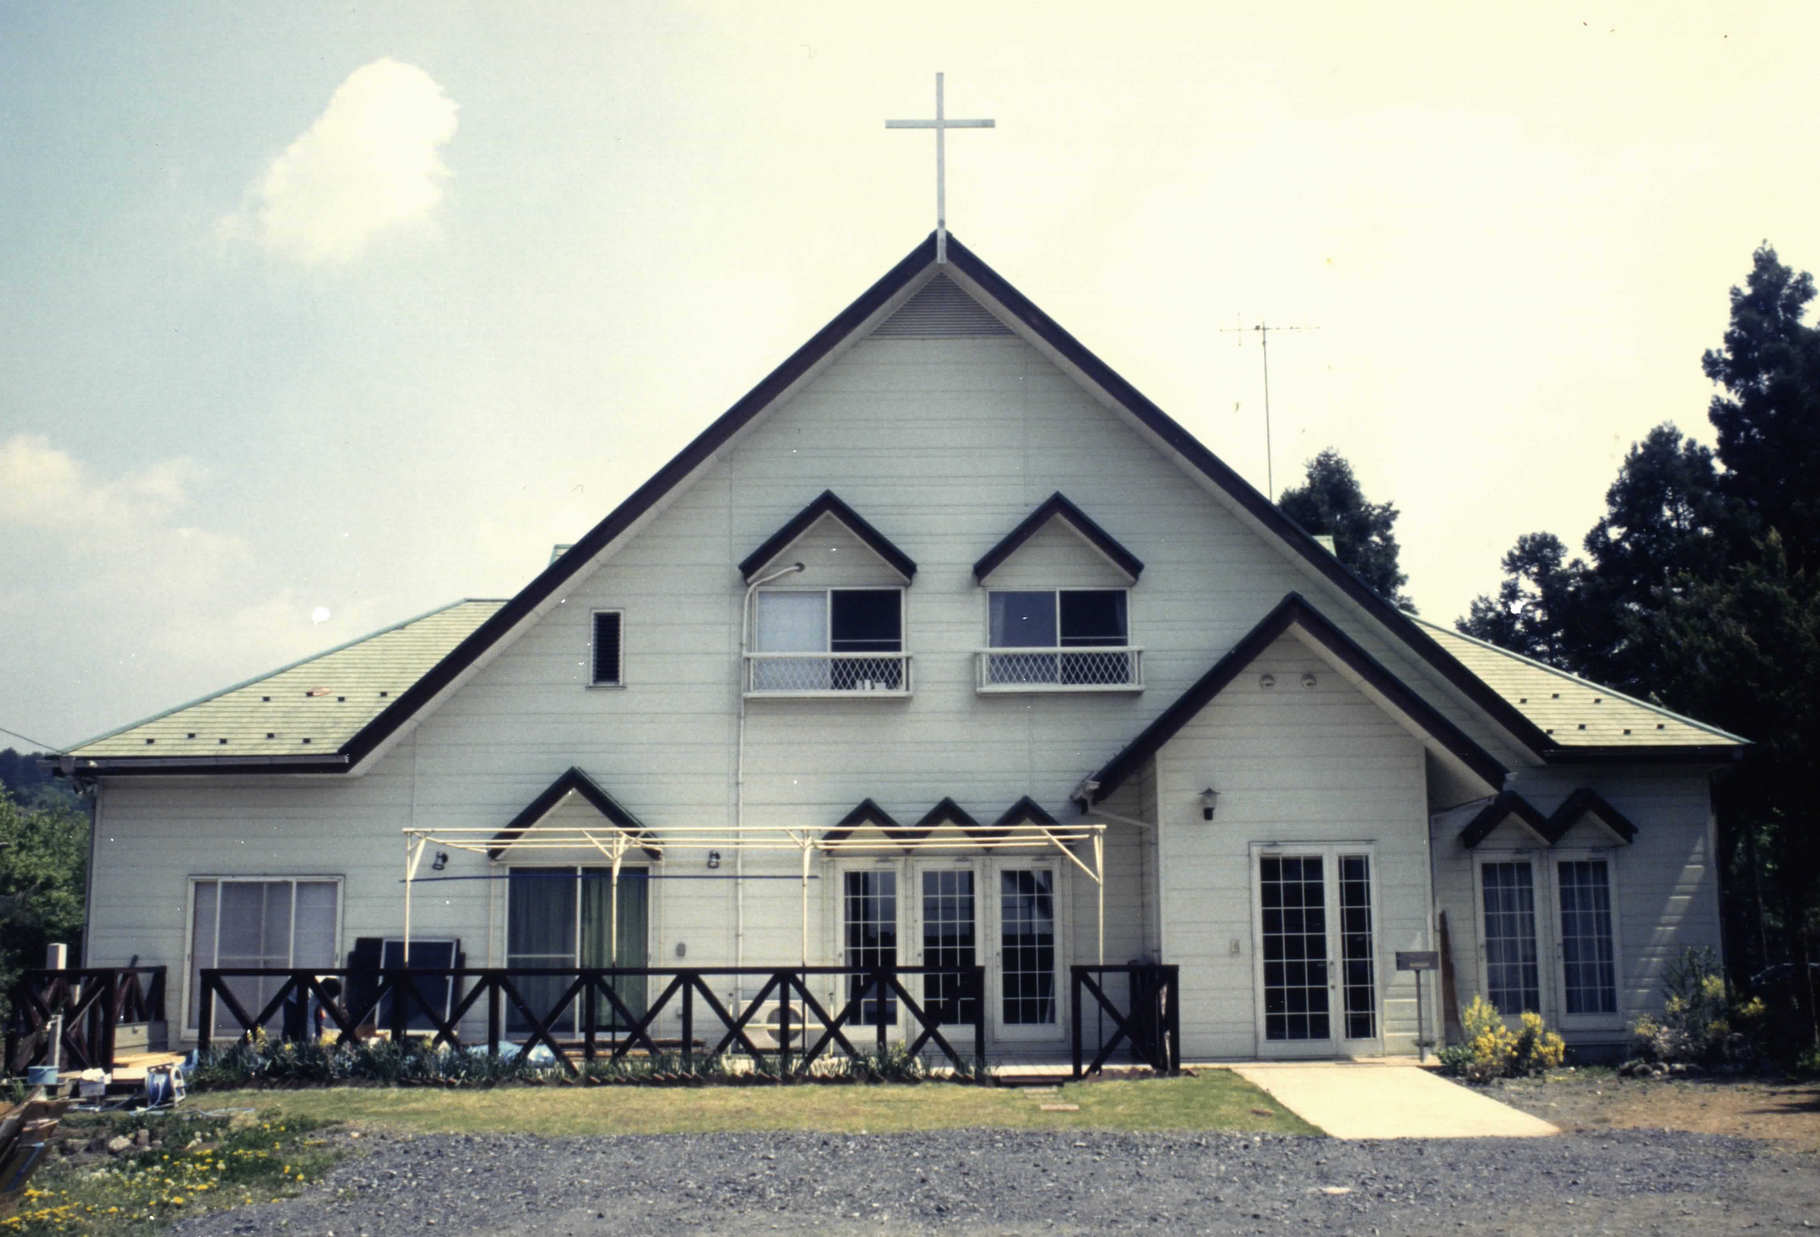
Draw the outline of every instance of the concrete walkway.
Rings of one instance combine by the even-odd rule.
[[[1233,1071],[1266,1092],[1303,1119],[1338,1139],[1499,1137],[1534,1137],[1558,1134],[1556,1126],[1440,1077],[1428,1070],[1409,1065],[1324,1062],[1235,1064]]]

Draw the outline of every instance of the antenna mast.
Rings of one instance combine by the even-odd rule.
[[[1266,439],[1267,497],[1273,504],[1275,500],[1273,456],[1272,451],[1268,359],[1268,335],[1273,331],[1319,331],[1319,326],[1271,326],[1261,320],[1256,325],[1249,327],[1222,328],[1222,333],[1249,331],[1257,332],[1261,342],[1263,361],[1263,381]]]

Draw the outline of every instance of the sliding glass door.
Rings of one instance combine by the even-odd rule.
[[[641,967],[648,966],[649,874],[644,867],[622,867],[618,884],[616,918],[610,867],[513,867],[508,871],[507,964],[510,968]],[[540,1016],[554,1004],[574,976],[514,977],[513,984]],[[617,979],[613,990],[636,1018],[646,1007],[647,985],[641,976]],[[555,1025],[566,1033],[577,1033],[588,1026],[589,1002],[578,999]],[[593,1003],[593,1027],[598,1031],[622,1030],[610,1004],[598,997]],[[508,1028],[520,1034],[530,1029],[521,1013],[512,1009]]]

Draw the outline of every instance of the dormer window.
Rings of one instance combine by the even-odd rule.
[[[753,598],[752,632],[745,689],[748,695],[787,696],[868,693],[902,696],[910,694],[909,655],[904,652],[904,589],[850,588],[808,589],[760,589]]]
[[[995,590],[988,593],[988,648],[978,654],[979,691],[1094,690],[1141,691],[1140,651],[1129,643],[1128,590],[1120,589]]]

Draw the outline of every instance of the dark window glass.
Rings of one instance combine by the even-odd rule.
[[[896,590],[836,590],[830,594],[830,652],[898,652],[902,650],[901,593]]]
[[[1061,591],[1059,598],[1060,624],[1060,645],[1064,647],[1091,647],[1122,646],[1127,644],[1127,594],[1121,590]]]
[[[990,643],[992,647],[1009,648],[1056,648],[1055,592],[1051,591],[999,591],[990,594]]]
[[[621,614],[617,612],[596,612],[594,616],[593,651],[593,683],[618,685],[621,681]]]

